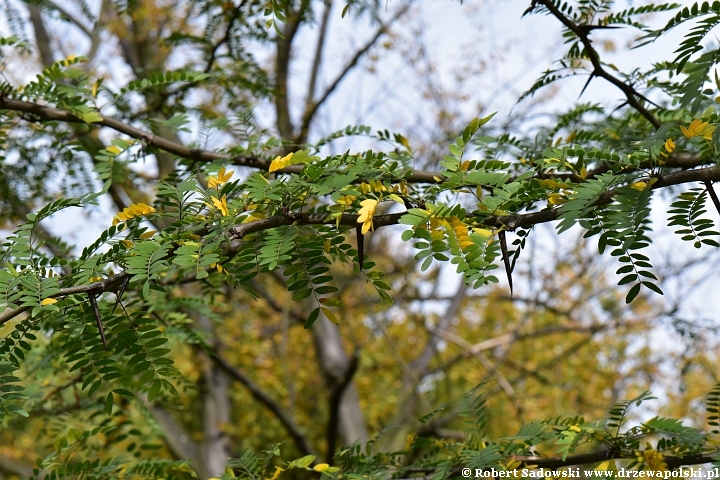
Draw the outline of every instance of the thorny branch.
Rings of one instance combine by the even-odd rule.
[[[638,99],[648,100],[645,97],[635,90],[633,86],[613,76],[604,69],[601,63],[599,55],[592,45],[589,35],[591,29],[581,27],[589,27],[576,24],[559,10],[551,0],[537,0],[535,3],[543,5],[556,18],[579,38],[583,45],[586,53],[593,67],[593,71],[591,75],[605,79],[623,92],[627,100],[627,103],[637,111],[657,129],[662,126],[662,122],[645,107]]]
[[[279,215],[231,227],[228,232],[229,239],[240,239],[249,234],[281,226],[294,224],[307,225],[335,224],[337,220],[328,213],[318,213],[314,214],[295,214],[291,218],[285,215]],[[547,208],[538,212],[501,216],[490,216],[481,220],[482,224],[491,227],[502,227],[506,230],[514,231],[519,228],[527,228],[537,224],[550,222],[559,218],[561,211],[556,208]],[[715,167],[707,167],[700,169],[674,172],[666,175],[652,185],[651,189],[655,189],[693,182],[720,181],[720,170]],[[61,289],[51,297],[58,298],[78,293],[115,291],[128,274],[124,272],[99,282]],[[398,224],[404,212],[384,215],[373,216],[373,222],[375,229]],[[0,325],[28,310],[29,306],[16,309],[7,309],[0,314]],[[618,190],[614,189],[601,194],[595,204],[599,206],[611,203]],[[340,226],[356,227],[359,215],[345,214],[340,217]]]

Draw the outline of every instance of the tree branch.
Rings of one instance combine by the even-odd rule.
[[[377,41],[381,37],[388,32],[388,27],[385,23],[381,23],[374,36],[359,50],[355,54],[345,67],[320,97],[318,101],[309,103],[303,118],[297,143],[303,143],[306,141],[309,127],[318,109],[329,97],[351,70],[355,67],[358,62],[372,47]],[[409,8],[410,4],[408,3],[395,13],[388,23],[390,24],[406,13]]]
[[[212,47],[204,72],[207,73],[211,70],[215,62],[218,49],[230,40],[233,25],[238,18],[241,10],[244,6],[247,0],[242,0],[239,5],[234,8],[229,20],[224,34],[221,40]]]
[[[312,106],[314,98],[317,78],[319,73],[319,69],[322,62],[322,54],[327,32],[327,27],[329,22],[331,9],[332,9],[332,0],[325,0],[325,5],[316,47],[315,56],[313,62],[310,76],[306,101],[306,111]]]
[[[297,214],[276,216],[232,227],[227,231],[229,239],[240,239],[249,234],[281,226],[294,224],[307,225],[336,224],[337,220],[328,213],[317,213],[313,214]],[[481,220],[483,225],[513,231],[519,228],[527,228],[537,224],[551,222],[560,216],[560,210],[556,208],[529,213],[504,216],[490,216]],[[675,172],[666,175],[652,185],[653,189],[694,182],[716,181],[720,180],[720,169],[713,167]],[[58,298],[78,293],[114,291],[128,274],[123,272],[99,282],[61,289],[50,298]],[[399,224],[399,220],[406,212],[374,216],[373,223],[375,228]],[[7,309],[0,314],[0,325],[30,309],[30,307],[21,307],[17,309]],[[619,190],[615,189],[603,193],[595,203],[596,206],[610,204]],[[359,215],[343,214],[340,218],[340,225],[351,227],[356,226]]]
[[[30,3],[27,5],[29,12],[31,21],[35,35],[36,45],[40,54],[41,62],[44,68],[51,66],[54,62],[54,56],[52,51],[52,47],[49,35],[46,29],[42,18],[41,9],[38,4]]]
[[[86,35],[92,39],[94,36],[93,31],[92,31],[78,19],[76,18],[66,10],[56,3],[51,0],[45,0],[49,5],[72,23],[82,30]]]
[[[330,463],[335,453],[339,431],[338,424],[340,413],[341,401],[343,396],[351,382],[353,377],[357,370],[359,362],[359,351],[355,350],[349,364],[340,380],[332,389],[330,397],[329,408],[330,414],[328,420],[326,432],[327,443],[326,462]]]
[[[583,45],[593,67],[592,75],[600,77],[606,80],[617,87],[624,93],[628,103],[631,106],[653,125],[655,129],[659,129],[662,124],[659,119],[640,103],[637,98],[645,98],[630,85],[608,73],[602,66],[599,55],[592,45],[589,35],[589,30],[577,25],[560,11],[551,0],[537,0],[537,3],[544,5],[556,18],[579,38]]]
[[[287,19],[283,29],[283,35],[278,35],[275,40],[276,46],[275,71],[275,95],[276,123],[280,136],[286,140],[292,141],[294,134],[294,127],[290,113],[289,102],[290,104],[288,81],[289,72],[292,49],[292,42],[297,32],[306,10],[310,5],[310,0],[302,0],[297,12],[291,11],[287,12]]]
[[[71,287],[60,289],[54,294],[47,298],[59,298],[75,294],[92,292],[97,293],[112,291],[116,291],[122,283],[125,278],[129,277],[128,272],[122,272],[118,274],[97,282]],[[15,309],[5,309],[0,315],[0,326],[13,318],[26,311],[30,310],[31,307],[20,307]]]
[[[271,162],[263,158],[250,156],[232,156],[228,154],[206,150],[189,148],[181,144],[156,135],[148,131],[134,127],[108,116],[100,114],[101,120],[92,124],[109,128],[133,138],[140,140],[147,145],[195,162],[208,163],[220,160],[239,166],[249,167],[267,171]],[[38,121],[58,121],[67,123],[88,124],[85,121],[66,111],[30,102],[0,96],[0,110],[7,110],[30,114]],[[426,183],[437,184],[442,182],[442,175],[438,172],[414,170],[403,180],[408,183]],[[665,167],[689,169],[701,165],[701,159],[697,156],[684,154],[670,157]],[[575,173],[545,173],[539,174],[537,178],[574,179]],[[293,165],[277,171],[277,174],[301,174],[304,165]],[[586,179],[590,179],[609,170],[608,165],[602,165],[588,172]],[[649,163],[640,165],[641,168],[650,167]]]
[[[21,463],[14,459],[4,455],[0,455],[0,471],[4,472],[10,475],[16,476],[19,478],[30,478],[33,474],[33,465],[25,465]]]
[[[192,460],[197,466],[201,467],[203,463],[199,448],[182,426],[173,417],[168,411],[158,405],[149,402],[146,395],[139,395],[140,399],[155,421],[160,425],[163,430],[166,443],[169,449],[176,458],[181,459]]]
[[[550,470],[567,467],[592,464],[607,460],[620,459],[636,460],[635,452],[605,450],[596,452],[569,456],[564,459],[520,456],[511,457],[522,464],[519,468],[536,467]],[[664,460],[670,470],[683,466],[707,464],[716,461],[715,455],[703,454],[696,454],[683,457],[664,456]],[[410,468],[402,472],[405,474],[434,472],[435,468],[430,467],[426,468]],[[463,467],[455,467],[450,470],[453,475],[461,474]],[[423,477],[415,477],[411,479],[399,479],[402,480],[410,480],[429,479],[433,478],[434,474]],[[477,470],[490,471],[490,467]]]
[[[216,353],[211,352],[210,356],[214,363],[222,369],[228,376],[244,385],[255,399],[271,411],[277,418],[292,438],[296,446],[302,455],[313,455],[318,457],[318,455],[293,420],[278,403],[267,394],[261,387],[256,384],[249,378],[231,365],[224,359]]]

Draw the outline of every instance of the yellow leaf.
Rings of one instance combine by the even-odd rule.
[[[106,148],[107,151],[116,155],[118,155],[123,152],[122,151],[119,147],[115,145],[111,145]]]
[[[137,216],[146,215],[150,213],[155,212],[154,208],[144,203],[138,203],[136,204],[132,204],[127,207],[121,212],[116,215],[113,220],[113,225],[115,225],[121,221],[126,221],[131,219]]]
[[[221,200],[215,197],[211,197],[214,206],[221,212],[223,216],[227,216],[229,215],[229,211],[227,206],[227,202],[226,195],[223,195]]]
[[[643,191],[646,188],[647,184],[646,182],[636,182],[632,184],[631,183],[630,187],[639,191]]]
[[[679,126],[680,130],[686,138],[691,138],[699,136],[706,140],[712,140],[712,136],[715,129],[715,126],[710,125],[706,122],[699,119],[694,119],[687,128],[683,126]]]
[[[673,139],[669,138],[671,139],[667,139],[664,145],[665,149],[668,153],[672,153],[676,147],[675,143],[674,143]]]
[[[337,201],[337,204],[345,206],[349,206],[354,202],[357,197],[353,196],[348,196],[342,195],[344,196],[339,197]]]
[[[401,182],[401,183],[394,185],[392,190],[403,195],[407,195],[408,193],[408,188],[406,183],[405,182]]]
[[[88,123],[92,123],[99,122],[103,120],[102,116],[97,112],[93,111],[88,111],[90,112],[85,112],[77,115],[85,122]]]
[[[487,237],[491,237],[493,234],[494,233],[490,230],[481,228],[473,228],[473,232],[480,235]]]
[[[231,172],[226,172],[226,168],[222,167],[219,171],[217,177],[220,182],[225,183],[234,175],[234,172],[230,171]]]
[[[93,84],[92,91],[92,97],[96,98],[98,89],[99,83],[99,81],[97,81]]]
[[[128,207],[135,216],[146,215],[155,211],[154,208],[144,203],[136,203],[138,204],[133,204]]]
[[[407,139],[403,136],[398,134],[397,137],[397,138],[399,141],[405,148],[410,149],[409,143]]]
[[[537,182],[540,187],[545,188],[556,190],[567,187],[567,184],[557,181],[553,179],[538,179]]]
[[[582,180],[586,180],[587,175],[587,171],[585,167],[586,166],[583,166],[580,171],[579,174]]]
[[[255,212],[254,212],[243,220],[241,223],[248,223],[264,219],[266,217],[263,213]]]
[[[608,470],[609,464],[610,466],[610,460],[602,462],[593,470]]]
[[[41,305],[43,306],[50,305],[54,304],[58,302],[58,300],[53,298],[46,298],[41,301]]]
[[[406,204],[405,203],[403,199],[397,195],[395,194],[390,194],[388,198],[402,205]]]
[[[222,185],[228,181],[234,174],[234,172],[227,172],[224,166],[218,172],[217,176],[210,176],[208,180],[208,186],[211,188],[216,188]]]
[[[146,239],[154,236],[157,232],[158,231],[150,230],[143,233],[138,237],[141,239]]]
[[[565,203],[567,199],[561,194],[557,193],[552,193],[547,196],[548,200],[548,202],[552,205],[559,205]]]
[[[375,213],[375,210],[378,204],[378,201],[373,199],[366,199],[361,202],[362,207],[359,212],[359,216],[357,222],[363,224],[361,231],[364,236],[369,230],[374,229],[373,222],[373,217]]]
[[[275,469],[276,469],[273,476],[268,480],[276,480],[279,476],[284,470],[284,469],[278,466],[276,466]]]
[[[313,470],[318,472],[322,472],[328,469],[329,468],[329,464],[325,463],[321,463],[316,465],[313,467]]]
[[[331,310],[325,307],[320,307],[322,311],[328,319],[329,320],[336,325],[338,325],[339,321]]]
[[[129,240],[121,240],[120,242],[127,248],[131,248],[134,246],[134,242],[133,242]]]
[[[293,155],[293,151],[286,156],[281,158],[280,156],[276,157],[271,163],[269,168],[269,172],[273,172],[284,168],[290,165]]]
[[[663,455],[651,448],[647,448],[642,454],[649,470],[660,471],[665,471],[669,469],[666,463],[665,463]]]

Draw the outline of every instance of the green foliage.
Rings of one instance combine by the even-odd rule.
[[[719,243],[711,237],[719,235],[716,231],[712,230],[714,222],[707,218],[702,218],[706,214],[705,203],[707,196],[707,190],[699,188],[694,188],[679,195],[675,201],[671,204],[672,209],[667,212],[672,215],[669,218],[668,226],[679,226],[685,228],[680,228],[675,231],[684,241],[692,241],[696,248],[700,248],[703,244],[715,247],[720,247]]]

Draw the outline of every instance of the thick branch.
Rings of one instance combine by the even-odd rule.
[[[0,471],[6,473],[10,475],[15,475],[19,478],[30,478],[33,474],[33,466],[23,464],[12,458],[8,457],[4,455],[0,455]]]
[[[139,395],[139,397],[154,419],[160,426],[163,430],[166,443],[169,449],[176,458],[192,460],[196,466],[202,466],[202,459],[199,448],[188,433],[175,419],[167,410],[156,404],[148,402],[146,395]]]
[[[277,127],[281,137],[287,140],[292,140],[294,136],[294,128],[291,117],[289,103],[290,103],[288,81],[289,72],[292,49],[292,42],[297,32],[306,10],[311,3],[307,0],[302,0],[298,12],[288,12],[287,17],[287,21],[283,28],[283,35],[277,35],[276,40],[275,77],[275,96],[276,118]]]
[[[359,353],[356,349],[343,376],[340,380],[333,388],[331,392],[329,406],[330,415],[328,421],[326,434],[327,442],[326,462],[331,462],[336,450],[337,440],[339,431],[338,425],[341,407],[341,400],[357,370],[359,359]]]
[[[234,226],[228,232],[229,239],[240,239],[249,234],[285,225],[290,225],[294,224],[303,225],[312,225],[335,224],[337,220],[327,213],[319,213],[315,214],[297,214],[282,216],[275,216],[252,222]],[[383,215],[373,217],[373,224],[375,228],[398,224],[400,219],[405,213],[397,213],[393,214]],[[357,225],[358,215],[345,214],[340,217],[340,225],[349,227],[353,227]]]
[[[300,224],[305,225],[334,224],[337,220],[329,214],[319,213],[317,214],[298,214],[283,216],[276,216],[232,227],[228,233],[231,239],[239,239],[248,234],[284,225]],[[548,208],[537,212],[503,216],[491,216],[483,219],[482,224],[492,227],[503,227],[507,230],[513,231],[519,228],[526,228],[537,224],[550,222],[557,219],[561,212],[558,208],[552,209]],[[700,169],[675,172],[666,175],[652,185],[652,190],[681,184],[696,182],[715,181],[720,180],[720,169],[713,166]],[[375,228],[398,224],[404,213],[374,216],[373,223]],[[618,190],[614,189],[603,193],[595,203],[596,207],[611,203]],[[357,225],[358,215],[345,214],[340,217],[340,225],[351,227]]]

